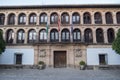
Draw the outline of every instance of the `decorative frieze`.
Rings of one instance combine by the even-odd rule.
[[[82,57],[82,50],[80,49],[74,49],[75,58],[76,57]]]
[[[46,57],[46,49],[40,49],[39,52],[39,57]]]

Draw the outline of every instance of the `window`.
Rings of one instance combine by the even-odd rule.
[[[97,43],[104,43],[103,32],[103,30],[101,29],[97,29],[96,32],[96,39]]]
[[[97,11],[94,15],[95,24],[102,24],[102,17],[100,13],[98,12]]]
[[[15,53],[15,64],[22,64],[22,54]]]
[[[113,24],[113,20],[112,15],[110,12],[107,12],[105,15],[106,20],[106,24]]]
[[[37,34],[36,36],[36,31],[32,29],[32,30],[29,31],[28,36],[28,43],[34,43],[37,39],[36,38]]]
[[[61,17],[61,23],[64,24],[69,24],[69,15],[67,13],[63,13]]]
[[[52,29],[50,33],[50,41],[53,42],[58,42],[59,40],[59,35],[57,30],[56,29]]]
[[[89,13],[87,11],[85,14],[84,12],[83,18],[84,22],[83,20],[84,24],[91,24],[91,17]]]
[[[46,13],[42,13],[40,16],[40,24],[47,24],[47,14]]]
[[[80,24],[80,17],[78,13],[74,13],[72,16],[72,24]]]
[[[14,33],[12,29],[11,29],[7,31],[7,36],[6,37],[7,43],[13,43],[14,37]]]
[[[114,36],[114,30],[110,28],[110,29],[107,30],[107,35],[109,44],[110,43],[112,43],[115,37]]]
[[[0,25],[4,25],[5,19],[5,15],[4,14],[0,14]]]
[[[85,42],[88,43],[92,43],[93,41],[92,30],[88,28],[88,29],[85,30],[84,34]]]
[[[39,33],[40,36],[39,37],[40,42],[47,42],[47,34],[45,29],[42,29]]]
[[[99,54],[99,64],[102,65],[106,65],[107,63],[107,54]]]
[[[14,25],[15,23],[15,13],[14,15],[13,13],[9,15],[8,18],[8,24],[10,25]]]
[[[116,15],[117,23],[118,24],[120,24],[120,13],[119,11]]]
[[[73,42],[77,42],[81,40],[81,34],[79,29],[74,29],[73,32]]]
[[[69,42],[70,40],[70,33],[68,29],[63,29],[61,33],[61,38],[63,42]]]
[[[36,14],[35,13],[31,13],[33,14],[30,14],[29,19],[29,24],[36,24],[37,20]]]
[[[22,12],[19,16],[18,24],[26,24],[26,15],[23,13]]]
[[[51,24],[58,24],[58,17],[57,13],[52,13],[50,19]]]
[[[25,34],[24,30],[20,29],[17,34],[17,43],[24,43],[25,38]]]

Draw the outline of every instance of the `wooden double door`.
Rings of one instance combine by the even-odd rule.
[[[59,68],[66,67],[66,51],[54,51],[54,66],[55,68]]]

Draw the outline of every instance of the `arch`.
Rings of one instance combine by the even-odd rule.
[[[25,37],[25,31],[23,29],[19,29],[17,32],[17,43],[24,43]]]
[[[104,41],[103,30],[100,28],[99,27],[96,31],[96,39],[97,43],[104,43]]]
[[[61,33],[61,41],[64,42],[69,42],[70,40],[70,33],[68,29],[63,29]]]
[[[80,16],[78,12],[76,12],[72,14],[72,24],[80,24]]]
[[[110,12],[106,12],[105,16],[106,20],[106,24],[113,24],[113,20],[112,13]]]
[[[37,17],[35,13],[31,13],[29,16],[29,24],[36,24],[37,20]]]
[[[102,17],[100,12],[96,12],[94,15],[94,20],[95,24],[102,24]]]
[[[39,18],[40,22],[40,24],[47,24],[48,18],[46,13],[41,13]]]
[[[57,24],[58,22],[58,14],[55,12],[53,12],[50,17],[50,23],[53,24]]]
[[[117,24],[120,24],[120,12],[117,12],[116,15]]]
[[[8,25],[15,25],[15,15],[16,14],[12,13],[8,15]]]
[[[28,43],[32,43],[36,42],[37,38],[36,39],[37,34],[35,30],[34,29],[30,29],[28,32]]]
[[[90,28],[86,28],[88,29],[85,29],[84,34],[84,38],[86,43],[93,43],[93,34],[91,29]]]
[[[63,12],[61,16],[61,23],[64,24],[69,24],[70,20],[69,14],[67,12]]]
[[[115,37],[114,30],[111,28],[110,27],[107,31],[108,42],[111,43],[114,41]]]
[[[0,14],[0,25],[4,25],[5,21],[5,14],[1,13]]]
[[[59,42],[59,34],[57,29],[52,29],[50,32],[50,41],[53,42]]]
[[[47,36],[46,29],[41,29],[39,32],[39,41],[42,42],[47,42]]]
[[[13,30],[12,29],[8,29],[6,33],[6,42],[9,43],[13,43],[14,38],[14,34],[15,35]]]
[[[81,31],[80,30],[76,28],[76,29],[73,30],[73,35],[72,33],[73,37],[73,42],[77,42],[81,41]]]
[[[83,23],[86,24],[91,24],[91,16],[89,12],[85,12],[83,15]]]
[[[21,24],[25,25],[26,23],[26,17],[25,13],[20,13],[18,19],[18,24]]]

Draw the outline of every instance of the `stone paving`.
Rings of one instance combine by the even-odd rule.
[[[82,70],[70,68],[48,68],[44,70],[32,69],[0,69],[0,80],[120,80],[120,70]]]

